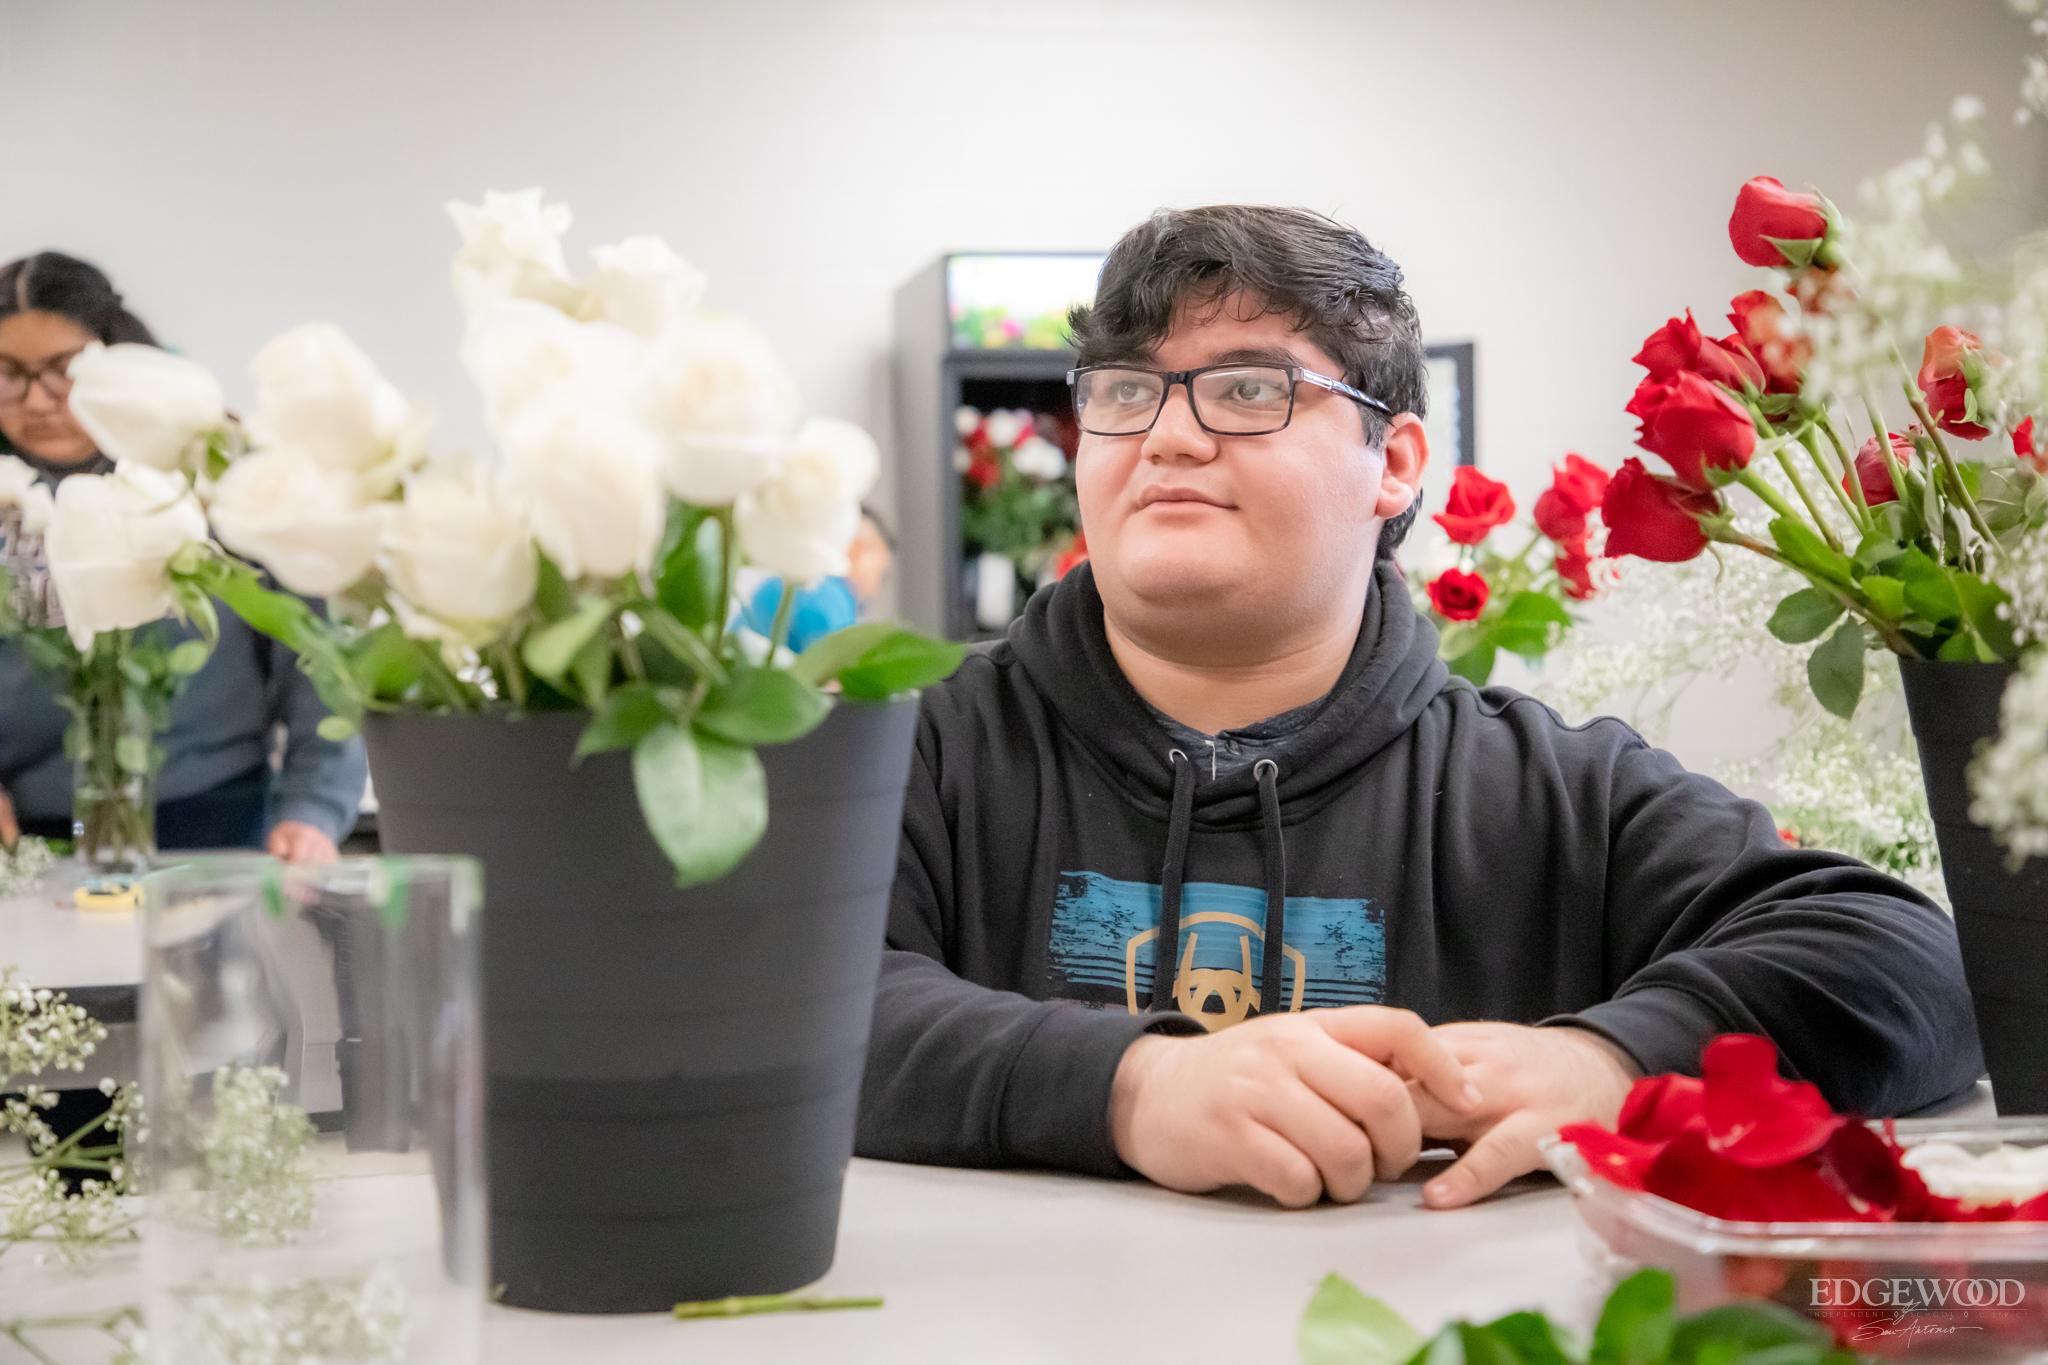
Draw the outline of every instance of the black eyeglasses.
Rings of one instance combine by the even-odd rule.
[[[1298,366],[1251,365],[1232,363],[1171,372],[1125,366],[1095,366],[1069,371],[1068,379],[1079,424],[1084,432],[1107,436],[1138,435],[1152,430],[1174,385],[1186,384],[1194,418],[1204,430],[1217,435],[1265,435],[1284,429],[1291,420],[1298,383],[1304,382],[1337,393],[1386,416],[1394,415],[1390,406],[1342,382]]]
[[[66,370],[80,352],[74,351],[48,359],[34,367],[25,367],[9,359],[0,359],[0,405],[11,405],[25,400],[32,386],[39,383],[51,399],[61,403],[67,399],[73,385]]]

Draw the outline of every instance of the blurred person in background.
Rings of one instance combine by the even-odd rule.
[[[156,841],[161,848],[261,848],[292,862],[331,860],[355,822],[368,771],[360,738],[337,743],[318,737],[316,727],[329,713],[288,648],[255,631],[219,602],[220,644],[175,703],[157,783]],[[52,487],[73,474],[106,472],[113,466],[69,411],[67,366],[80,351],[96,343],[159,344],[98,267],[48,250],[0,266],[0,453],[24,460]],[[23,833],[70,838],[73,766],[62,745],[69,715],[17,642],[0,639],[0,843],[11,844]],[[165,621],[146,628],[189,638],[197,631],[182,622]],[[273,735],[283,731],[282,764],[272,771]],[[40,543],[24,536],[18,552],[34,559]]]

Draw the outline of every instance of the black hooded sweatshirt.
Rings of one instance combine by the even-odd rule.
[[[1836,1107],[1879,1116],[1908,1111],[1959,1092],[1982,1068],[1952,922],[1917,892],[1843,855],[1786,847],[1766,809],[1692,773],[1611,717],[1573,728],[1534,698],[1450,677],[1398,574],[1381,564],[1350,661],[1317,712],[1265,762],[1213,778],[1205,755],[1185,755],[1119,670],[1104,635],[1101,600],[1086,565],[1034,597],[1006,640],[924,694],[856,1142],[863,1156],[955,1165],[1041,1165],[1122,1175],[1106,1120],[1111,1081],[1125,1047],[1144,1031],[1186,1033],[1278,1010],[1374,1003],[1411,1009],[1431,1023],[1472,1020],[1578,1025],[1619,1044],[1646,1073],[1696,1072],[1703,1042],[1721,1031],[1764,1033]],[[1153,996],[1155,950],[1175,944],[1168,989]]]

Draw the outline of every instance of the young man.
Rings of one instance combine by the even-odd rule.
[[[1351,1199],[1412,1163],[1427,1136],[1472,1144],[1424,1193],[1439,1208],[1468,1203],[1539,1163],[1537,1141],[1566,1121],[1612,1119],[1635,1076],[1691,1070],[1715,1033],[1762,1032],[1837,1105],[1880,1116],[1927,1105],[1970,1084],[1981,1065],[1952,925],[1917,893],[1847,858],[1783,846],[1766,811],[1685,770],[1613,719],[1571,729],[1535,700],[1450,678],[1388,555],[1412,519],[1424,464],[1424,372],[1417,317],[1395,266],[1352,230],[1300,210],[1229,206],[1158,214],[1126,235],[1106,261],[1095,306],[1077,312],[1078,493],[1093,560],[1033,599],[1007,640],[925,695],[861,1111],[858,1148],[864,1155],[947,1164],[1041,1164],[1114,1175],[1134,1170],[1182,1191],[1249,1183],[1288,1205]]]

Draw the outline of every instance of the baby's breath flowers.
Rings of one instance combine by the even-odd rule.
[[[0,1164],[0,1256],[16,1245],[30,1245],[74,1264],[114,1241],[133,1239],[135,1218],[124,1198],[132,1192],[119,1136],[135,1117],[137,1101],[133,1088],[102,1081],[100,1089],[113,1100],[106,1112],[61,1138],[44,1117],[58,1097],[51,1090],[18,1081],[47,1071],[80,1071],[106,1034],[105,1028],[58,992],[32,987],[11,967],[0,970],[0,1088],[19,1091],[0,1103],[0,1131],[23,1139],[27,1160]]]
[[[0,844],[0,898],[33,892],[59,861],[45,839],[24,834],[11,849]]]
[[[2048,650],[2036,649],[2008,686],[2001,701],[2001,736],[1972,764],[1970,818],[1990,829],[2018,864],[2030,857],[2048,856]]]
[[[207,1193],[206,1211],[220,1236],[248,1242],[285,1242],[312,1228],[316,1211],[316,1190],[307,1150],[316,1132],[303,1108],[278,1100],[275,1093],[287,1077],[276,1067],[251,1068],[229,1065],[214,1076],[214,1112],[201,1139],[202,1167],[197,1187]]]
[[[309,1365],[328,1360],[347,1360],[372,1365],[402,1360],[409,1318],[405,1291],[388,1266],[379,1263],[363,1275],[314,1278],[274,1284],[260,1278],[235,1284],[204,1280],[174,1292],[176,1320],[163,1327],[178,1348],[179,1357],[235,1365]]]

